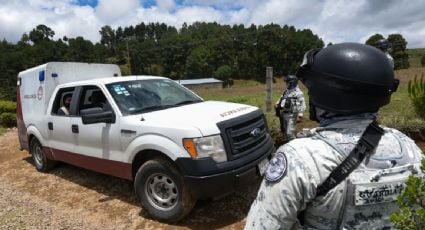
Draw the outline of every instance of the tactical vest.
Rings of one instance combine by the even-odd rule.
[[[405,183],[409,175],[423,176],[420,166],[420,162],[414,163],[414,155],[404,144],[399,144],[402,148],[400,154],[386,158],[378,158],[373,156],[367,159],[342,182],[323,197],[319,197],[310,204],[307,211],[304,215],[306,226],[320,226],[320,223],[327,222],[327,226],[333,225],[335,229],[391,229],[393,226],[389,219],[390,215],[400,210],[396,200],[406,186]],[[327,219],[317,219],[316,213],[323,212],[323,202],[330,203],[327,205],[334,205],[333,209],[337,214],[331,218]],[[343,156],[347,156],[348,152],[340,148],[329,139],[322,137],[319,133],[315,133],[313,137],[323,140],[328,145],[329,145]],[[398,166],[392,168],[391,164],[395,159],[398,163]],[[398,136],[392,135],[401,143],[403,143]],[[346,194],[345,196],[336,195],[335,193]],[[341,203],[340,197],[344,199]]]

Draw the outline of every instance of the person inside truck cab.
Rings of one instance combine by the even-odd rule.
[[[63,98],[62,102],[62,106],[58,109],[57,114],[58,115],[69,115],[69,110],[72,98],[72,95],[70,94],[66,94]]]
[[[91,96],[90,98],[91,102],[91,106],[92,108],[97,107],[101,108],[105,111],[111,110],[111,108],[108,102],[107,101],[105,96],[102,91],[98,90],[94,91],[93,91]]]

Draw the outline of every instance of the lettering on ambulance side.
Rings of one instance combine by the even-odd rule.
[[[36,94],[33,94],[29,95],[24,95],[24,99],[33,99],[37,98]]]
[[[402,193],[402,192],[406,186],[405,184],[400,182],[392,183],[384,184],[380,183],[379,185],[357,185],[355,189],[355,205],[357,206],[373,204],[388,202],[394,201],[398,195]]]
[[[231,110],[221,113],[220,116],[223,117],[231,115],[245,110],[249,109],[251,108],[247,106],[245,107],[241,107]]]

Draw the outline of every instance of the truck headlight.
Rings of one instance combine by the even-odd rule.
[[[220,135],[216,135],[212,136],[196,138],[191,138],[183,139],[183,144],[188,153],[194,158],[200,158],[211,157],[215,162],[219,163],[227,161],[227,156],[222,139]]]

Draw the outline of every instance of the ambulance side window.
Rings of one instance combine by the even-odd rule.
[[[51,113],[52,115],[65,116],[69,116],[70,114],[70,107],[73,94],[75,88],[74,87],[70,87],[68,88],[64,88],[59,90],[56,96],[55,100],[53,104]]]

